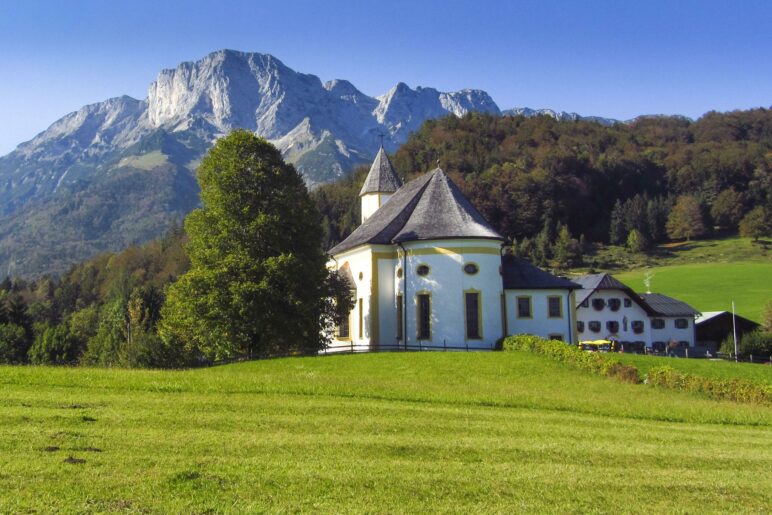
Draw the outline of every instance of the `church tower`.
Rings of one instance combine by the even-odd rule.
[[[363,223],[400,188],[402,184],[385,152],[383,146],[381,146],[374,160],[370,170],[359,194],[361,201],[361,222]]]

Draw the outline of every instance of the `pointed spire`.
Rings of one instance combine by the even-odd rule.
[[[370,170],[359,194],[361,196],[370,193],[394,193],[402,186],[402,182],[397,175],[382,145],[381,146],[373,162]]]

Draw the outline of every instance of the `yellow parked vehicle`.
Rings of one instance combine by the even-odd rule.
[[[618,342],[613,340],[600,339],[602,340],[582,341],[578,343],[579,349],[590,351],[599,352],[597,351],[606,352],[616,352],[618,349]]]

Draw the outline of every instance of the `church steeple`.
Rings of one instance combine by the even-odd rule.
[[[370,170],[359,194],[361,201],[361,218],[362,224],[366,220],[402,186],[402,182],[397,175],[382,145],[373,162]]]

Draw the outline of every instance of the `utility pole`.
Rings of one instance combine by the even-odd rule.
[[[735,361],[739,363],[738,352],[738,348],[737,335],[736,326],[735,307],[735,303],[736,302],[732,301],[732,314],[733,330],[733,334],[735,354]]]

